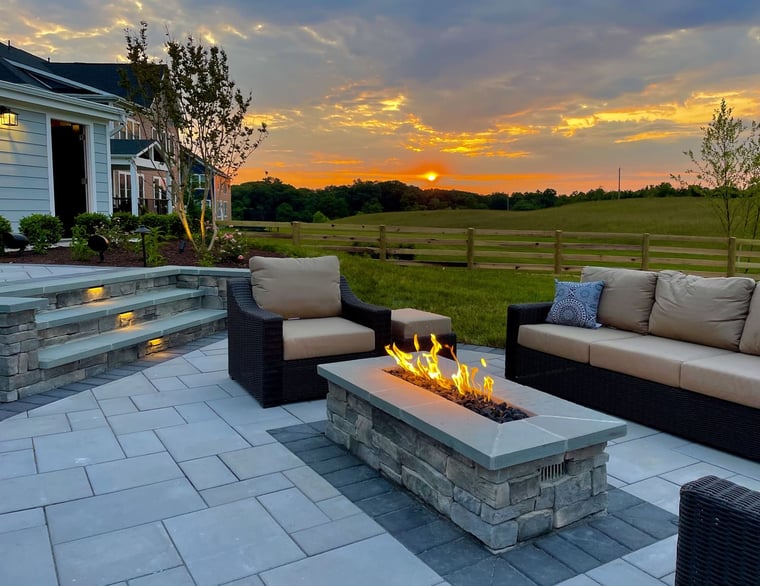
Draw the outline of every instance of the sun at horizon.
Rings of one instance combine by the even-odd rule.
[[[425,174],[425,179],[430,182],[433,182],[437,180],[439,176],[438,173],[434,172],[435,171],[430,171]]]

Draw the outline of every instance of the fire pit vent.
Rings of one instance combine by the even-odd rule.
[[[561,463],[544,466],[540,471],[540,482],[553,482],[566,475],[567,471],[566,461]]]

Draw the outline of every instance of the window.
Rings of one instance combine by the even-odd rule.
[[[140,139],[141,135],[141,131],[140,124],[138,121],[132,119],[128,119],[125,124],[121,127],[120,131],[116,134],[115,138],[120,139]]]

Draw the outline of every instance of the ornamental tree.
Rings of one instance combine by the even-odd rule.
[[[264,122],[255,127],[248,124],[248,110],[252,102],[252,93],[243,94],[230,77],[226,52],[217,46],[206,47],[190,35],[184,43],[167,36],[163,48],[168,58],[168,62],[150,57],[147,39],[148,24],[142,21],[138,32],[126,31],[127,57],[131,67],[121,80],[130,95],[129,106],[138,117],[157,141],[160,154],[166,166],[167,182],[174,209],[180,218],[187,238],[197,250],[210,249],[214,246],[218,231],[216,219],[217,195],[208,179],[201,185],[203,193],[200,202],[193,201],[196,191],[191,183],[193,166],[200,166],[206,175],[221,174],[232,180],[249,157],[269,133]],[[189,215],[195,204],[199,207],[199,237],[195,239]]]

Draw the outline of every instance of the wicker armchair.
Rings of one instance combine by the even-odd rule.
[[[283,356],[283,316],[262,309],[253,299],[250,279],[234,279],[229,281],[227,287],[227,322],[229,346],[228,355],[228,368],[230,376],[254,396],[264,408],[286,403],[324,398],[327,392],[327,381],[316,373],[318,364],[385,355],[385,346],[391,342],[391,314],[390,309],[362,302],[351,290],[345,278],[340,276],[340,285],[342,317],[371,329],[375,331],[375,346],[372,351],[301,359],[285,360]]]
[[[675,584],[679,586],[716,585],[760,585],[760,493],[751,490],[724,479],[713,476],[707,476],[683,485],[680,492],[680,510]]]

